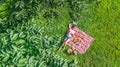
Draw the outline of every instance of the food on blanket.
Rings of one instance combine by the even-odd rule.
[[[71,32],[68,32],[73,36],[66,41],[66,44],[73,48],[75,48],[75,51],[76,49],[79,53],[84,54],[88,48],[89,48],[91,44],[94,40],[93,38],[82,31],[76,27],[74,27],[74,28],[70,30],[74,31],[74,33],[70,31]],[[79,33],[78,34],[78,32],[79,32]],[[72,34],[73,34],[74,35],[72,35]]]
[[[72,54],[72,49],[70,47],[67,51],[68,54]]]
[[[73,51],[73,55],[77,55],[77,51]]]

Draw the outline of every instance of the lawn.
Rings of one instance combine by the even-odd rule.
[[[100,0],[96,2],[98,3],[90,3],[86,4],[85,9],[86,10],[82,10],[79,17],[77,17],[78,26],[76,26],[94,38],[94,41],[91,46],[84,55],[78,54],[77,56],[73,56],[66,54],[67,47],[64,51],[56,52],[56,48],[54,48],[54,52],[64,58],[70,60],[77,59],[78,63],[80,67],[119,67],[120,65],[120,46],[120,42],[119,44],[120,38],[120,30],[119,32],[120,26],[120,1],[116,0],[112,1],[113,0]],[[64,34],[67,28],[67,26],[72,20],[69,15],[68,12],[69,9],[61,7],[58,7],[57,10],[60,14],[60,17],[56,19],[54,18],[53,17],[49,23],[43,23],[47,21],[42,18],[44,17],[38,16],[43,19],[37,19],[37,23],[41,26],[44,26],[46,30],[45,33],[46,34],[54,37],[56,35],[60,37],[64,36]]]
[[[85,54],[81,55],[82,54],[74,55],[68,55],[66,51],[70,47],[66,46],[65,50],[62,50],[59,52],[56,51],[57,49],[61,44],[58,45],[52,49],[52,52],[61,57],[70,61],[75,60],[79,61],[78,62],[78,66],[81,67],[120,67],[120,27],[120,1],[118,0],[81,0],[81,1],[80,5],[77,5],[78,6],[82,9],[78,10],[73,10],[72,13],[74,14],[70,14],[71,9],[66,7],[58,6],[55,8],[42,8],[37,16],[34,16],[37,25],[44,28],[44,32],[43,35],[48,35],[46,36],[55,38],[54,40],[58,39],[62,39],[63,35],[64,36],[67,29],[68,25],[71,21],[76,20],[78,23],[77,27],[86,33],[94,38],[94,41],[86,52]],[[41,55],[40,53],[36,54],[35,52],[33,55],[34,50],[32,42],[34,39],[30,41],[29,44],[27,42],[27,48],[25,47],[20,48],[20,49],[24,48],[29,51],[27,52],[26,53],[32,52],[30,54],[30,58],[31,56],[33,60],[36,61],[36,58],[34,59],[33,57],[38,57],[39,59],[39,54]],[[5,4],[1,4],[3,5],[0,5],[0,18],[5,18],[9,9],[7,12],[6,10],[8,5]],[[39,43],[35,46],[39,48],[39,49],[43,49],[44,47],[41,48],[39,47],[41,43]],[[24,60],[26,60],[26,57],[21,54],[21,57],[24,58],[23,63],[24,65]],[[17,44],[17,46],[11,43],[11,40],[10,43],[11,44],[17,47],[19,46]],[[53,14],[49,12],[52,9]],[[51,16],[49,19],[49,14],[52,14],[52,16],[50,15]],[[8,0],[8,3],[9,5],[9,1],[13,1],[12,0]],[[54,62],[55,59],[53,57],[53,62]],[[48,15],[44,16],[44,15],[48,13]],[[1,37],[1,43],[2,41],[2,35]],[[26,44],[22,44],[23,47]],[[55,44],[51,44],[48,46],[53,45]],[[45,62],[47,60],[42,60],[43,61]],[[47,59],[48,61],[49,56],[46,57],[48,57]],[[20,15],[23,15],[22,12]],[[50,63],[45,63],[48,64],[50,65]],[[34,42],[37,42],[37,38],[36,41]],[[13,53],[11,56],[13,55],[14,57]],[[21,4],[17,5],[18,6]],[[20,18],[19,16],[17,17]],[[16,20],[19,21],[21,20]],[[24,32],[26,33],[25,30]],[[9,33],[5,34],[6,35]],[[26,40],[25,37],[24,39]],[[7,50],[9,49],[4,49]],[[37,60],[39,61],[38,58]],[[51,61],[48,62],[50,62],[52,63]],[[56,1],[58,0],[54,0]],[[74,4],[76,5],[76,3]],[[48,5],[47,7],[49,7]],[[25,14],[27,14],[26,12]],[[16,28],[15,30],[17,30]],[[37,33],[36,35],[38,35]],[[41,38],[40,40],[42,40]],[[23,52],[25,53],[25,51]],[[7,54],[6,52],[5,54]],[[40,60],[41,62],[41,58]],[[30,63],[32,63],[31,61]],[[23,12],[24,14],[24,11]],[[56,12],[58,13],[55,13]],[[72,15],[74,16],[71,16]],[[42,36],[41,37],[42,39]],[[29,47],[31,48],[28,48]],[[13,51],[14,53],[14,50]],[[21,51],[22,53],[22,50]],[[34,65],[34,62],[33,63]],[[54,63],[53,64],[54,66]]]

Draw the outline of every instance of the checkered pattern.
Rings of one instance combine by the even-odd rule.
[[[86,34],[82,31],[75,27],[73,29],[69,29],[69,32],[68,32],[72,37],[66,41],[66,45],[67,44],[77,50],[79,53],[84,54],[89,47],[91,43],[92,43],[94,39],[90,36]]]

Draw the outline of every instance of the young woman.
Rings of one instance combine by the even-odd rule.
[[[71,35],[70,32],[74,33],[74,31],[72,30],[75,26],[76,28],[77,23],[73,21],[73,22],[69,24],[68,29],[66,35],[63,39],[62,41],[63,43],[59,49],[57,50],[59,51],[63,48],[64,49],[66,45],[65,43],[70,37],[71,39]],[[69,49],[67,50],[68,54],[72,54],[76,55],[77,53],[77,52],[71,49]]]
[[[77,23],[73,21],[73,22],[69,24],[68,29],[66,35],[63,40],[63,42],[66,42],[70,37],[71,39],[71,35],[70,32],[74,33],[75,32],[71,30],[75,27],[76,27]]]

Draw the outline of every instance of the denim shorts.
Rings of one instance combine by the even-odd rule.
[[[69,36],[67,34],[64,38],[64,40],[67,40],[72,37]]]

